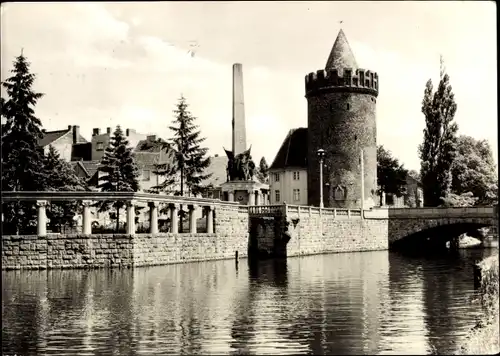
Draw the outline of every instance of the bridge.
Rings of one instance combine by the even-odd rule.
[[[276,216],[287,216],[293,220],[297,218],[296,212],[298,208],[303,213],[309,211],[323,217],[316,224],[321,220],[321,225],[326,226],[332,222],[351,221],[354,227],[356,221],[364,220],[373,222],[378,220],[379,226],[385,226],[388,243],[388,247],[393,249],[404,248],[416,248],[423,249],[427,248],[446,247],[447,241],[458,241],[458,237],[464,232],[476,237],[478,229],[485,227],[491,227],[494,234],[498,232],[498,207],[461,207],[439,208],[375,208],[363,211],[357,210],[336,209],[289,205],[262,206],[249,206],[249,217]]]
[[[395,248],[404,246],[413,247],[427,241],[434,246],[438,245],[445,246],[446,242],[450,241],[462,234],[466,233],[474,235],[479,228],[487,227],[491,227],[493,233],[497,233],[498,229],[498,209],[496,205],[495,207],[462,207],[440,208],[397,208],[387,209],[389,246]]]

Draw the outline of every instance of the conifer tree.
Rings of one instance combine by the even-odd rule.
[[[427,82],[422,105],[422,111],[425,116],[426,124],[424,131],[424,141],[419,148],[419,153],[421,161],[421,175],[424,197],[424,204],[427,206],[439,206],[450,191],[452,181],[451,172],[451,167],[456,154],[456,146],[458,126],[453,120],[457,107],[449,80],[449,76],[445,72],[443,62],[441,57],[440,81],[437,91],[433,93],[433,87],[431,79]]]
[[[164,183],[155,189],[164,190],[176,182],[176,176],[180,175],[180,190],[177,194],[183,196],[187,187],[187,195],[196,195],[204,192],[203,181],[209,178],[212,174],[205,174],[205,169],[209,167],[210,163],[210,158],[206,156],[208,149],[199,145],[206,139],[200,137],[201,132],[198,130],[198,126],[193,123],[197,119],[189,112],[185,97],[181,96],[174,111],[175,118],[172,122],[173,125],[169,127],[173,132],[173,136],[170,141],[164,145],[164,149],[168,149],[173,151],[174,161],[173,165],[158,165],[156,173],[166,178]]]
[[[106,149],[103,157],[101,163],[98,168],[99,179],[98,188],[104,192],[137,192],[139,189],[139,183],[138,179],[139,173],[131,147],[128,147],[129,143],[124,135],[120,126],[117,126],[110,140],[110,144]],[[107,211],[111,208],[115,208],[117,217],[116,226],[116,230],[118,233],[119,225],[120,210],[124,205],[124,201],[105,201],[98,203],[99,211]]]
[[[47,175],[46,190],[51,191],[83,191],[88,189],[86,182],[77,176],[76,173],[69,163],[62,159],[59,154],[51,144],[45,159],[45,164],[44,168]],[[47,209],[47,216],[50,220],[51,229],[60,228],[63,226],[72,225],[74,216],[79,212],[80,208],[78,202],[52,202]]]
[[[11,71],[13,75],[1,83],[7,94],[7,99],[1,98],[1,115],[6,119],[5,125],[2,125],[2,134],[1,147],[2,151],[1,174],[2,189],[6,191],[37,191],[44,190],[45,172],[43,168],[44,154],[38,143],[39,139],[43,137],[41,120],[35,116],[34,108],[43,94],[35,92],[32,87],[37,76],[29,71],[30,64],[22,53],[15,60]],[[3,204],[4,223],[18,234],[21,228],[29,226],[35,219],[37,213],[33,203],[25,202],[17,203],[13,202]]]

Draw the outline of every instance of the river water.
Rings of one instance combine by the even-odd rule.
[[[10,271],[2,273],[2,350],[4,355],[22,355],[39,354],[52,355],[233,354],[396,354],[454,353],[461,338],[476,323],[481,311],[470,302],[473,295],[473,262],[498,250],[461,250],[458,255],[427,258],[407,257],[388,251],[321,255],[293,258],[283,261],[263,261],[251,265],[243,259],[237,264],[232,260],[133,269],[95,270]]]

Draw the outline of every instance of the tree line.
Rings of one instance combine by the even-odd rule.
[[[381,192],[392,193],[399,197],[405,194],[406,177],[410,175],[421,182],[423,192],[424,206],[432,207],[445,206],[486,206],[498,204],[498,181],[496,165],[494,161],[491,147],[486,140],[478,140],[470,136],[458,134],[458,126],[454,119],[457,107],[449,76],[446,71],[441,57],[440,79],[437,90],[433,90],[432,79],[426,83],[422,105],[422,112],[425,118],[425,124],[423,143],[418,147],[419,157],[421,161],[420,172],[406,170],[390,152],[379,146],[377,152],[378,167],[377,172],[378,184]]]

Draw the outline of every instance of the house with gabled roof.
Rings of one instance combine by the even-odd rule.
[[[60,157],[68,162],[72,160],[73,149],[73,145],[84,144],[88,143],[86,139],[80,134],[80,130],[79,126],[73,126],[69,125],[67,129],[63,130],[49,131],[43,131],[43,137],[39,139],[38,143],[44,150],[45,154],[47,154],[49,146],[53,146],[57,150],[60,155]]]
[[[308,201],[307,186],[307,149],[308,133],[307,128],[291,129],[285,138],[276,156],[269,169],[270,204],[281,204],[285,202],[296,205],[307,205]]]

